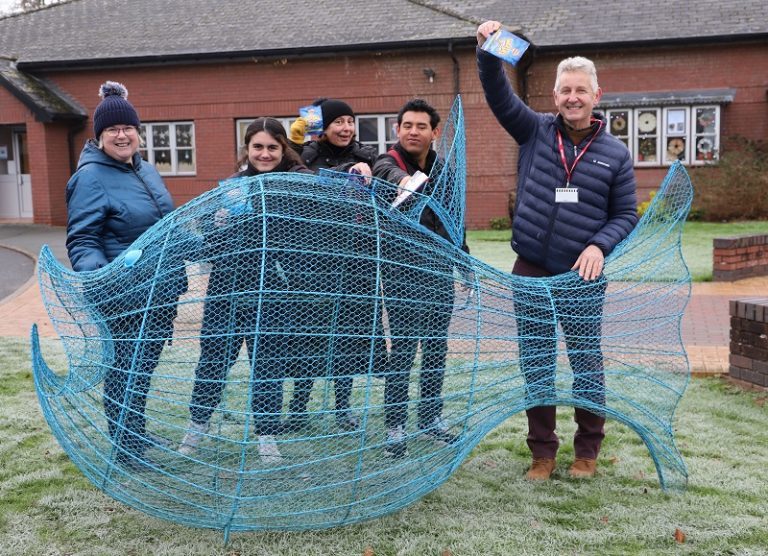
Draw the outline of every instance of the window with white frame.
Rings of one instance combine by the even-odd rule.
[[[379,115],[356,115],[356,137],[360,143],[373,146],[380,153],[384,153],[397,142],[395,127],[397,120],[397,114],[383,114]],[[247,127],[253,122],[255,118],[236,120],[236,136],[238,157],[241,151]],[[289,135],[291,126],[296,117],[280,117],[276,120],[281,122]]]
[[[244,145],[244,140],[247,128],[256,118],[250,118],[248,119],[242,119],[236,120],[236,147],[237,157],[240,157],[243,151]],[[296,118],[294,117],[282,117],[276,118],[284,127],[287,135],[290,135],[290,126]]]
[[[720,146],[720,105],[715,105],[679,106],[629,108],[611,108],[603,111],[608,121],[608,131],[627,145],[638,167],[669,165],[678,160],[684,163],[693,165],[710,163],[717,160]]]
[[[141,156],[148,162],[154,165],[161,175],[194,175],[196,171],[195,136],[193,122],[163,122],[159,123],[143,123],[140,127],[140,133],[144,144],[140,149]]]
[[[356,117],[357,127],[357,138],[363,144],[370,145],[377,149],[380,154],[384,153],[392,147],[397,141],[397,135],[395,129],[397,122],[397,114],[384,114],[380,115],[361,115]]]

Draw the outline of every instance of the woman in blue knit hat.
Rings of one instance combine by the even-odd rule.
[[[94,139],[89,139],[82,151],[76,171],[67,184],[66,197],[68,219],[66,244],[72,268],[78,272],[94,271],[106,265],[128,248],[140,235],[174,209],[173,201],[157,170],[140,157],[139,115],[127,99],[127,89],[119,83],[108,81],[99,88],[101,100],[93,115]],[[114,445],[114,463],[129,471],[147,471],[157,469],[157,465],[144,454],[148,447],[166,447],[170,444],[165,439],[146,431],[145,409],[151,378],[166,340],[172,337],[176,308],[175,299],[188,288],[185,272],[174,272],[153,295],[153,307],[146,311],[129,306],[132,296],[124,294],[135,286],[124,282],[105,300],[92,300],[103,316],[114,346],[114,360],[104,378],[104,405],[109,435]],[[134,341],[140,336],[154,340]]]

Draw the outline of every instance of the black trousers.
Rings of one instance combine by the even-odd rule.
[[[128,455],[141,456],[147,446],[145,426],[146,422],[145,412],[152,375],[157,365],[166,340],[173,336],[173,322],[177,313],[176,304],[170,306],[150,309],[145,313],[139,313],[121,316],[109,321],[109,326],[114,342],[114,362],[104,378],[104,404],[110,436],[120,449],[123,457],[127,451]]]
[[[422,354],[419,387],[418,422],[425,427],[442,414],[443,408],[442,390],[444,381],[448,342],[447,336],[453,309],[454,293],[451,269],[446,266],[443,273],[430,274],[412,269],[400,269],[396,272],[391,272],[385,277],[384,288],[387,299],[386,304],[391,340],[391,348],[384,394],[386,427],[391,428],[406,424],[407,417],[410,375],[420,343]]]
[[[269,324],[279,306],[272,305],[266,300],[262,305],[262,320],[258,321],[257,308],[249,304],[245,305],[232,297],[210,298],[205,305],[200,341],[200,356],[195,373],[195,379],[190,406],[191,419],[197,423],[207,423],[221,401],[228,373],[236,361],[242,344],[246,342],[251,368],[251,407],[254,417],[256,435],[276,434],[279,430],[284,372],[283,356],[282,351],[286,342],[283,335],[269,332]],[[265,331],[257,334],[257,325]]]
[[[572,389],[573,398],[586,400],[597,406],[604,406],[605,400],[604,367],[601,349],[602,315],[607,281],[602,276],[594,282],[583,282],[574,288],[532,288],[515,292],[514,299],[520,345],[520,364],[525,379],[527,395],[531,402],[551,400],[555,397],[555,382],[557,351],[557,323],[561,325],[565,339],[567,354],[574,375]],[[540,405],[527,410],[529,426],[528,444],[535,458],[555,458],[559,443],[555,430],[556,425],[555,406]],[[575,416],[578,427],[574,442],[576,457],[596,458],[604,435],[604,416],[583,409],[576,409]],[[550,275],[547,271],[518,257],[513,270],[514,275],[540,277]]]

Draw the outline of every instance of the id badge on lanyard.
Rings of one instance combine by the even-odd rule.
[[[555,193],[556,191],[555,202],[558,203],[578,203],[578,188],[572,187],[565,187],[563,188],[556,188]]]
[[[562,134],[557,129],[558,144],[561,160],[565,170],[567,178],[566,187],[556,188],[555,193],[555,203],[579,203],[578,188],[571,186],[570,180],[575,168],[599,132],[602,126],[602,120],[598,129],[584,148],[575,159],[569,169],[566,158],[562,138]]]

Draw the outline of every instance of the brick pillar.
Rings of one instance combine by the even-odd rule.
[[[730,301],[729,311],[731,316],[729,371],[729,375],[734,378],[768,388],[768,297],[758,298],[735,300]]]
[[[29,119],[26,123],[29,151],[30,170],[32,183],[34,222],[49,225],[66,225],[66,210],[64,194],[66,184],[70,176],[68,134],[70,124],[61,122],[43,123]]]

